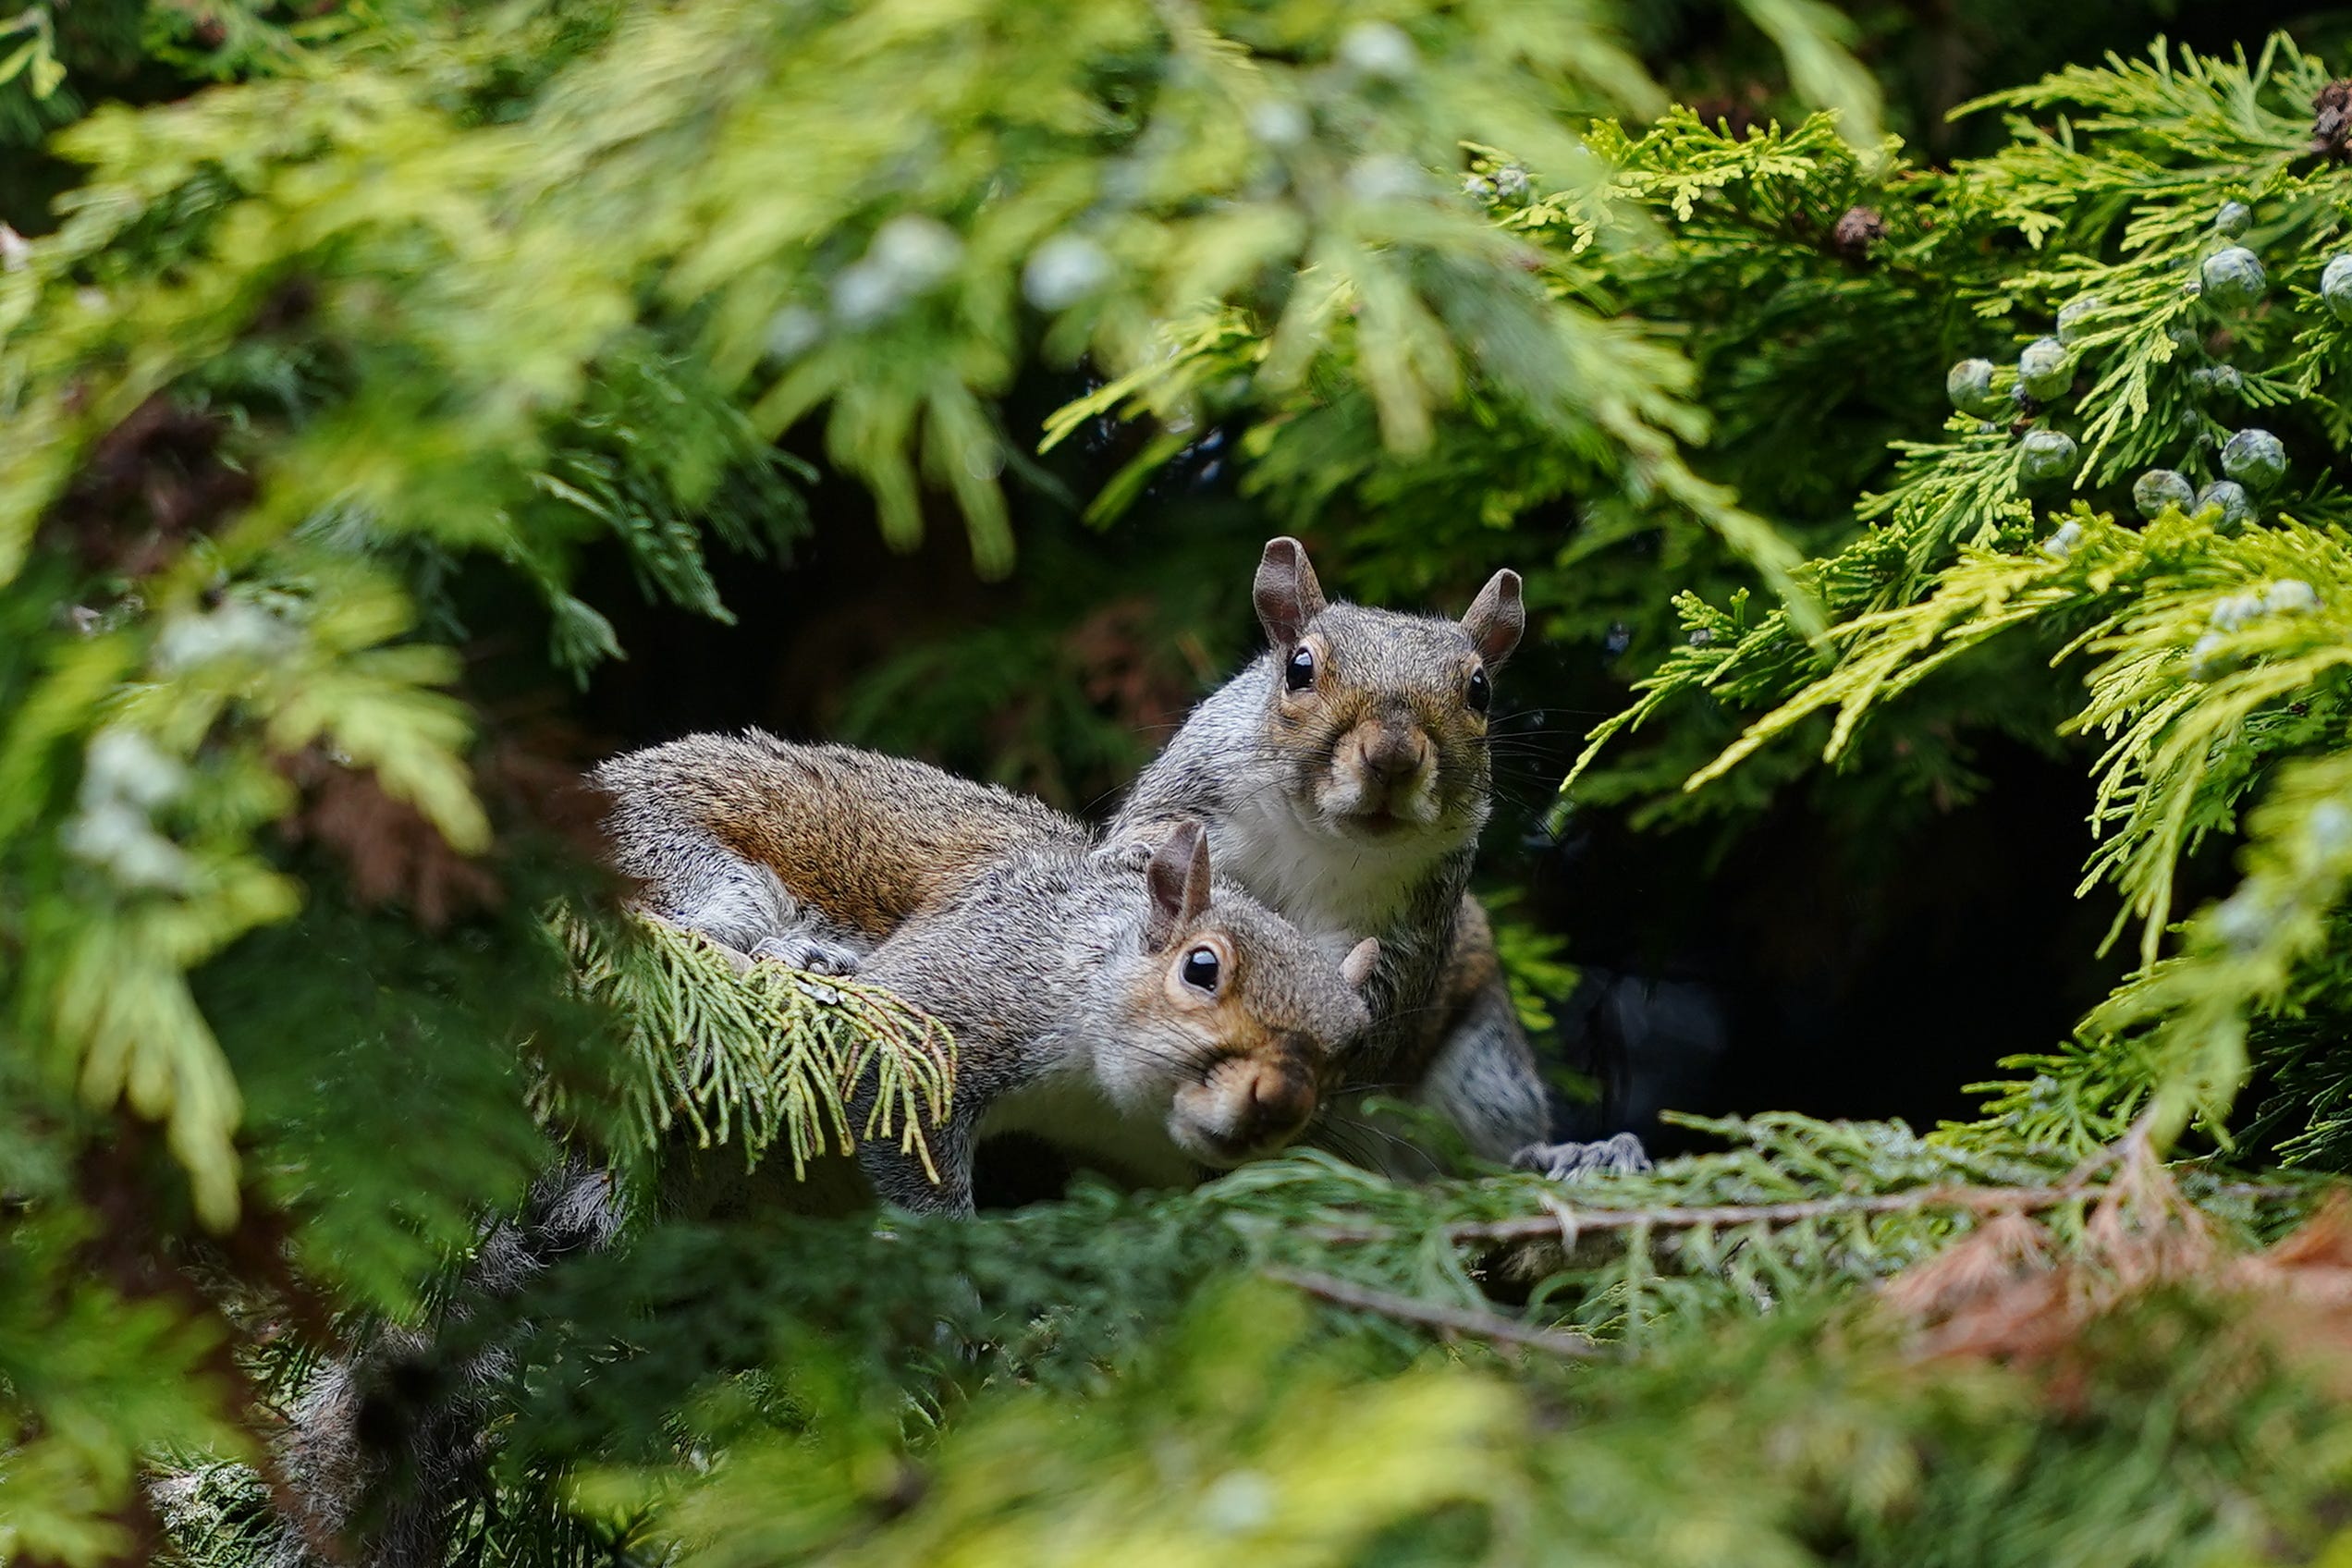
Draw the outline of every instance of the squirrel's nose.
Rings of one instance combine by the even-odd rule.
[[[1427,741],[1416,730],[1408,729],[1383,729],[1358,741],[1365,770],[1382,782],[1392,782],[1408,778],[1419,770],[1427,755]]]
[[[1250,1119],[1258,1142],[1288,1137],[1304,1125],[1313,1112],[1316,1098],[1313,1084],[1299,1074],[1273,1068],[1262,1068],[1252,1076],[1250,1086]]]

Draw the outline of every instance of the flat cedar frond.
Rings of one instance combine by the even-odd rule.
[[[603,934],[579,916],[557,916],[588,996],[614,1009],[623,1026],[627,1057],[638,1072],[627,1094],[634,1125],[650,1149],[682,1119],[703,1147],[733,1143],[752,1166],[777,1144],[789,1150],[796,1176],[829,1145],[847,1155],[855,1138],[893,1137],[931,1169],[927,1127],[942,1125],[952,1096],[955,1053],[952,1035],[940,1023],[877,987],[756,962],[745,968],[702,935],[651,919],[631,917],[625,934]],[[872,1103],[862,1127],[852,1130],[849,1102],[871,1080]]]

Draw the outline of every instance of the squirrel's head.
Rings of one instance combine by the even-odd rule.
[[[1284,790],[1300,819],[1325,833],[1370,844],[1420,835],[1466,840],[1482,826],[1488,809],[1490,768],[1486,741],[1496,673],[1516,646],[1525,625],[1518,574],[1506,570],[1493,575],[1459,622],[1326,601],[1302,544],[1285,536],[1267,544],[1254,583],[1254,605],[1270,644],[1266,741],[1282,765]]]
[[[1298,929],[1231,885],[1213,882],[1207,835],[1196,821],[1179,822],[1152,851],[1145,867],[1147,907],[1113,1060],[1101,1063],[1101,1075],[1115,1099],[1131,1106],[1166,1105],[1167,1132],[1177,1145],[1206,1166],[1222,1170],[1278,1150],[1304,1130],[1335,1075],[1335,1062],[1370,1024],[1369,1010],[1359,993],[1378,960],[1378,943],[1367,938],[1336,964]]]

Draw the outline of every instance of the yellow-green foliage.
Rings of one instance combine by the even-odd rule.
[[[1891,265],[1926,266],[1951,256],[1974,318],[1974,353],[2001,361],[2015,339],[2064,332],[2075,386],[2051,402],[2015,405],[1997,421],[1950,414],[1942,441],[1902,441],[1894,484],[1855,508],[1867,531],[1805,569],[1835,623],[1808,642],[1784,613],[1679,601],[1686,639],[1644,680],[1638,704],[1598,729],[1580,773],[1616,741],[1705,697],[1753,710],[1741,734],[1681,782],[1702,800],[1804,734],[1839,768],[1884,766],[1867,740],[1870,720],[1904,703],[1933,702],[1957,722],[2015,730],[2052,702],[2051,737],[2097,738],[2082,761],[2096,788],[2083,891],[2112,884],[2138,929],[2138,967],[2060,1057],[2018,1057],[2041,1076],[2003,1088],[1985,1127],[2084,1146],[2116,1135],[2153,1098],[2165,1128],[2199,1115],[2217,1136],[2250,1066],[2248,1027],[2331,996],[2341,962],[2334,915],[2347,863],[2337,843],[2347,604],[2352,589],[2344,500],[2328,472],[2352,433],[2343,415],[2352,327],[2319,297],[2321,273],[2352,244],[2352,178],[2338,160],[2312,157],[2312,105],[2328,69],[2276,39],[2250,62],[2169,53],[2076,70],[1989,103],[2077,108],[2049,125],[2016,119],[2007,151],[1913,185],[1906,210],[1887,213]],[[2215,507],[2133,520],[2132,484],[2150,468],[2178,469],[2195,485],[2224,476],[2226,442],[2239,430],[2276,430],[2289,457],[2275,488],[2250,481],[2252,518],[2242,524]],[[1719,188],[1790,177],[1789,166],[1718,154],[1697,176],[1630,187],[1700,231]],[[2174,934],[2181,868],[2211,839],[2243,836],[2247,881]],[[2203,297],[2202,263],[2231,244],[2254,248],[2269,276],[2268,292],[2252,309],[2219,307]],[[2026,642],[2060,678],[2042,692],[1968,687],[1995,644]],[[2059,483],[2034,484],[2020,467],[2026,430],[2067,434],[2077,456]],[[2247,205],[2242,233],[2216,227],[2224,201]]]
[[[943,1124],[952,1097],[955,1046],[948,1028],[880,988],[848,980],[814,977],[767,963],[741,969],[704,937],[652,921],[635,920],[626,933],[601,934],[582,919],[559,916],[585,991],[624,1021],[625,1048],[637,1072],[625,1103],[646,1149],[655,1151],[681,1121],[703,1148],[730,1144],[753,1166],[779,1141],[789,1152],[796,1176],[829,1145],[847,1155],[857,1138],[894,1137],[931,1167],[926,1128]],[[871,1077],[875,1100],[863,1125],[852,1129],[848,1102],[855,1087]],[[561,1098],[551,1096],[546,1110],[559,1113]]]
[[[2275,1069],[2267,1145],[2340,1166],[2352,1093],[2341,887],[2352,863],[2341,695],[2352,582],[2340,490],[2350,327],[2313,292],[2352,211],[2352,172],[2309,148],[2325,67],[2281,42],[2251,62],[2158,53],[2025,90],[2008,149],[1929,173],[1881,139],[1841,18],[1812,0],[1738,5],[1802,96],[1844,112],[1735,133],[1666,104],[1623,37],[1648,9],[1611,0],[1533,4],[519,0],[486,9],[361,7],[296,21],[263,6],[153,21],[159,81],[217,72],[216,91],[86,115],[46,144],[74,167],[58,226],[0,255],[0,1556],[254,1564],[296,1555],[269,1447],[319,1367],[389,1323],[361,1423],[461,1406],[495,1452],[449,1507],[451,1561],[1856,1563],[2273,1561],[2324,1550],[2346,1482],[2340,1218],[2263,1250],[2320,1203],[2319,1183],[2158,1163],[2193,1114],[2223,1143],[2249,1066]],[[971,1223],[637,1211],[616,1242],[480,1289],[465,1256],[560,1160],[636,1170],[686,1138],[795,1165],[869,1134],[920,1142],[953,1094],[952,1041],[870,987],[735,964],[695,937],[591,923],[600,890],[549,827],[507,690],[459,650],[528,626],[533,680],[625,653],[578,561],[600,544],[680,611],[722,618],[709,542],[774,552],[811,528],[802,487],[836,474],[865,486],[894,545],[950,501],[986,574],[1048,532],[1014,509],[1028,451],[1140,421],[1133,460],[1084,507],[1109,523],[1214,427],[1267,521],[1345,533],[1367,598],[1409,603],[1507,546],[1555,641],[1614,626],[1652,672],[1577,790],[1733,822],[1814,764],[1948,782],[1972,728],[2075,746],[2098,791],[2088,876],[2126,900],[2140,967],[1975,1126],[1939,1133],[1770,1114],[1693,1126],[1729,1149],[1577,1186],[1497,1171],[1405,1186],[1317,1153],[1256,1163],[1193,1193],[1075,1195]],[[2289,471],[2236,529],[2211,508],[2120,523],[2142,469],[2213,475],[2221,436],[2275,426]],[[1942,368],[1965,353],[2002,360],[2069,316],[2079,390],[1988,422],[1942,405]],[[2190,291],[2223,199],[2245,202],[2271,293],[2233,316]],[[1576,954],[1506,921],[1522,1014],[1537,1020]],[[2236,839],[2245,879],[2179,928],[2183,862]],[[1042,432],[1005,411],[1038,369],[1091,378]],[[2029,484],[2015,423],[2075,440],[2073,484]],[[0,88],[76,91],[63,31]],[[933,715],[1008,663],[940,658]]]

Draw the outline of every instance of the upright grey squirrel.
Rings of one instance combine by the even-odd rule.
[[[948,1024],[959,1045],[952,1111],[934,1143],[937,1185],[917,1159],[886,1139],[863,1141],[857,1158],[878,1195],[910,1209],[970,1211],[974,1149],[992,1130],[1031,1131],[1139,1182],[1182,1182],[1280,1147],[1306,1126],[1334,1071],[1370,1023],[1357,989],[1378,963],[1378,942],[1366,938],[1329,956],[1237,886],[1212,877],[1210,844],[1198,823],[1178,823],[1147,844],[1114,839],[1098,846],[1082,825],[1037,802],[908,760],[840,746],[791,744],[753,729],[741,736],[696,735],[608,760],[592,777],[612,802],[606,826],[615,867],[635,880],[642,908],[753,955],[876,983]]]
[[[1496,674],[1519,643],[1525,623],[1517,573],[1497,571],[1459,622],[1327,601],[1301,543],[1280,536],[1265,545],[1252,595],[1269,648],[1194,708],[1165,751],[1142,775],[1107,831],[1111,840],[1151,839],[1192,820],[1205,825],[1218,865],[1331,950],[1377,936],[1381,955],[1366,990],[1375,1021],[1365,1048],[1342,1062],[1344,1087],[1401,1092],[1444,1114],[1476,1154],[1563,1177],[1586,1170],[1646,1170],[1648,1161],[1631,1133],[1591,1144],[1548,1144],[1550,1108],[1532,1051],[1515,1013],[1485,915],[1466,890],[1478,834],[1490,812],[1491,772],[1486,740]]]

